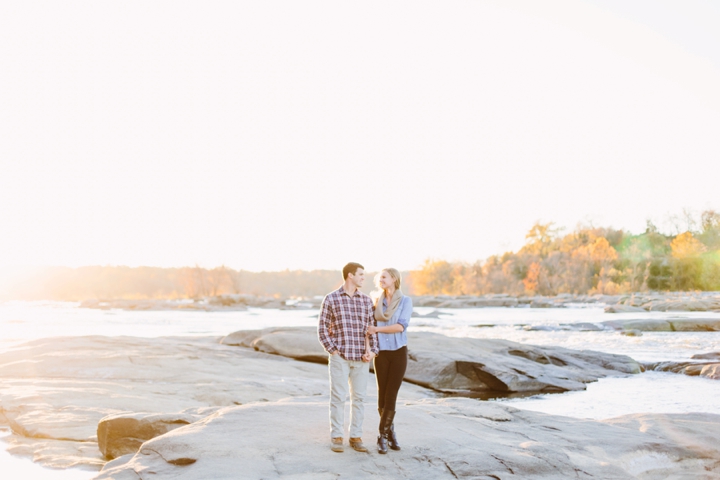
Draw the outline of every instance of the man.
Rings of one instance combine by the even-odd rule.
[[[368,451],[362,442],[362,426],[364,415],[364,402],[369,374],[369,364],[378,352],[377,335],[369,335],[370,351],[366,353],[366,337],[367,329],[373,322],[373,303],[369,296],[359,291],[365,280],[364,267],[357,263],[348,263],[343,269],[344,285],[326,296],[323,301],[319,317],[318,338],[329,355],[331,450],[335,452],[343,452],[344,412],[345,400],[349,383],[351,396],[351,407],[350,446],[357,451],[364,452]]]

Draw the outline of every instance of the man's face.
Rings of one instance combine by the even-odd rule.
[[[362,268],[358,268],[355,273],[355,274],[350,273],[349,275],[348,273],[348,280],[349,280],[354,284],[356,288],[361,288],[364,282],[365,277],[365,273],[363,269]]]

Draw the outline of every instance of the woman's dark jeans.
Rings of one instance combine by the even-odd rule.
[[[378,390],[378,408],[395,411],[398,392],[402,382],[407,366],[407,347],[405,345],[396,351],[381,350],[374,360],[374,367]]]

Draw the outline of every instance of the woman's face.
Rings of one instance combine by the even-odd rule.
[[[386,271],[382,271],[379,281],[381,288],[385,289],[386,290],[389,288],[394,288],[395,282],[394,278]]]

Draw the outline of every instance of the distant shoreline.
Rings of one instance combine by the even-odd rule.
[[[677,311],[720,312],[720,292],[639,292],[634,294],[616,295],[561,294],[553,296],[513,296],[508,294],[464,295],[435,295],[411,296],[415,306],[448,309],[494,307],[521,308],[565,308],[575,305],[591,305],[604,306],[607,313],[625,313],[649,311]],[[302,298],[293,297],[283,298],[245,294],[230,294],[192,299],[91,299],[81,302],[80,307],[95,309],[216,311],[242,311],[248,308],[262,308],[286,310],[308,310],[320,308],[322,297],[318,296]]]

